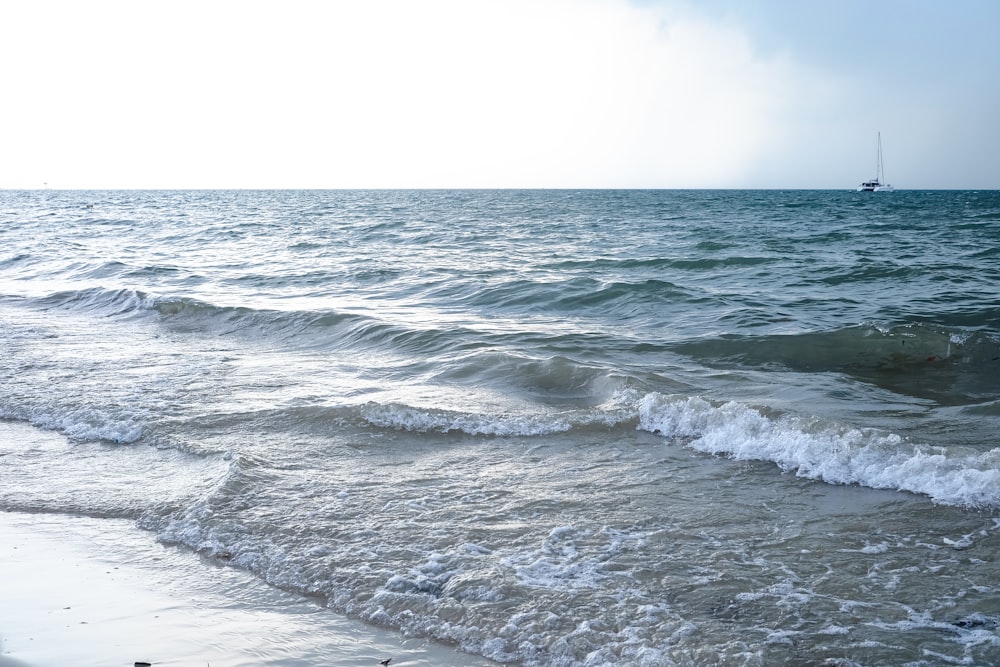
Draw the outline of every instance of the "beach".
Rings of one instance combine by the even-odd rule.
[[[396,633],[342,617],[309,600],[271,588],[246,572],[212,563],[188,550],[158,544],[152,535],[138,530],[130,521],[56,515],[0,512],[0,575],[3,603],[0,607],[0,667],[44,667],[58,665],[80,667],[131,667],[139,660],[162,666],[225,667],[276,665],[306,667],[322,665],[375,666],[389,658],[393,666],[497,665],[421,639],[407,639]]]

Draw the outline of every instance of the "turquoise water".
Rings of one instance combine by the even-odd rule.
[[[0,509],[135,519],[137,526],[300,594],[322,597],[334,612],[450,643],[500,662],[536,665],[673,664],[993,664],[1000,661],[1000,448],[1000,192],[668,191],[360,191],[4,192],[0,200],[0,418],[61,435],[60,447],[29,438],[0,442]]]

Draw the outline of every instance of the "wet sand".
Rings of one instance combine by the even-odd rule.
[[[216,565],[189,551],[161,544],[127,520],[0,512],[0,667],[40,667],[59,664],[80,667],[131,667],[139,660],[156,666],[229,667],[267,666],[306,667],[339,665],[376,667],[390,657],[392,667],[496,666],[496,664],[425,640],[404,638],[398,634],[339,616],[314,601],[280,591],[235,568]]]

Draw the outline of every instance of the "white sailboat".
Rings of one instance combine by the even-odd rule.
[[[857,188],[857,192],[889,192],[894,191],[893,186],[884,182],[884,168],[882,154],[880,131],[877,136],[876,176],[873,180],[862,182]]]

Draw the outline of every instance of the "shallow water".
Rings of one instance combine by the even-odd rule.
[[[167,543],[184,545],[291,591],[324,599],[332,610],[413,635],[435,638],[497,661],[538,665],[667,664],[993,664],[1000,660],[1000,455],[995,436],[1000,418],[1000,195],[994,192],[375,191],[237,192],[3,192],[0,207],[0,418],[60,435],[0,442],[0,508],[132,519]]]
[[[385,659],[413,667],[487,667],[496,663],[419,638],[403,639],[398,634],[333,614],[313,600],[269,586],[248,573],[199,556],[182,547],[158,544],[151,534],[137,530],[132,520],[0,512],[0,574],[3,580],[3,603],[0,607],[0,667],[71,665],[78,667],[103,667],[147,662],[156,665],[225,665],[231,667],[369,667]],[[19,430],[17,425],[0,424],[3,437],[49,437],[44,433],[24,436],[7,433],[8,428]]]

